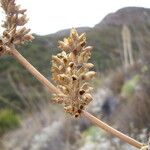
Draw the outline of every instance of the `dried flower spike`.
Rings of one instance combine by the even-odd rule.
[[[21,9],[19,5],[16,5],[15,0],[0,0],[0,5],[4,11],[4,12],[6,15],[5,21],[3,23],[2,27],[5,28],[4,33],[3,31],[3,36],[1,37],[0,44],[0,55],[1,55],[3,50],[3,52],[7,49],[5,48],[10,48],[12,49],[16,45],[24,44],[25,42],[32,41],[33,39],[33,37],[30,33],[29,35],[30,30],[23,26],[28,22],[28,20],[25,14],[26,10],[27,9]]]
[[[78,35],[77,31],[74,29],[72,29],[69,37],[68,38],[64,38],[64,40],[58,42],[59,46],[58,46],[62,51],[62,52],[54,56],[53,54],[52,59],[52,65],[51,70],[52,74],[52,78],[55,82],[57,84],[57,88],[66,96],[60,95],[62,96],[54,94],[53,99],[56,103],[60,103],[64,105],[64,110],[68,113],[75,116],[77,118],[85,107],[87,105],[92,101],[92,97],[90,93],[93,88],[88,84],[88,80],[89,81],[94,77],[96,73],[94,71],[90,71],[88,70],[94,66],[92,63],[88,63],[89,58],[90,60],[92,47],[90,46],[86,47],[86,38],[85,34]]]

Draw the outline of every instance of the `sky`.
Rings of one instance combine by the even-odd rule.
[[[18,4],[21,4],[22,8],[26,8],[28,11],[27,13],[29,20],[27,27],[31,28],[32,32],[41,35],[45,35],[47,34],[54,33],[60,30],[75,27],[80,27],[87,26],[92,27],[96,24],[100,22],[108,13],[114,12],[121,8],[129,6],[133,6],[150,8],[150,0],[16,0]],[[0,19],[1,21],[3,17],[2,13],[1,12]],[[1,27],[0,29],[0,33],[2,31]]]

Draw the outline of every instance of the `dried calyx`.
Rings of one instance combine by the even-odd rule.
[[[16,5],[15,0],[0,0],[1,6],[4,11],[4,12],[6,15],[5,21],[3,22],[2,27],[5,28],[5,29],[2,36],[0,40],[0,53],[2,52],[2,48],[4,52],[4,48],[9,47],[14,47],[16,45],[24,44],[24,43],[32,40],[33,38],[33,37],[30,33],[29,35],[30,30],[23,26],[27,23],[28,20],[25,15],[26,9],[21,9],[19,5]]]
[[[89,81],[94,77],[96,73],[93,71],[88,71],[94,66],[92,63],[88,63],[89,58],[90,60],[92,47],[90,46],[86,46],[86,38],[84,33],[79,36],[76,30],[72,29],[69,37],[68,38],[64,38],[64,40],[58,42],[59,46],[59,47],[62,51],[62,52],[52,56],[52,65],[51,70],[52,74],[52,78],[55,82],[60,90],[63,94],[54,94],[53,97],[53,101],[64,105],[64,110],[68,113],[77,117],[80,115],[85,106],[89,104],[92,100],[91,92],[93,88],[92,88],[88,82]]]

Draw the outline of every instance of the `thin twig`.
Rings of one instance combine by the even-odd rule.
[[[38,71],[19,53],[16,49],[12,49],[14,50],[7,50],[7,54],[11,55],[13,57],[23,66],[24,66],[27,71],[28,71],[38,80],[46,87],[48,88],[49,92],[58,94],[62,94],[62,92],[58,89],[47,79]],[[117,137],[127,143],[128,143],[133,146],[140,149],[143,145],[143,144],[128,136],[122,133],[111,127],[105,123],[95,117],[89,113],[85,111],[82,111],[82,116],[83,116],[89,120],[94,124],[101,128]]]

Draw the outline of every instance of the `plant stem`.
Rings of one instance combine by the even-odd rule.
[[[62,92],[57,88],[47,79],[38,71],[19,53],[16,49],[11,49],[13,50],[7,50],[7,54],[8,54],[15,58],[21,65],[25,67],[25,69],[29,72],[38,80],[46,87],[48,88],[48,89],[51,93],[62,94]],[[89,120],[94,124],[108,132],[119,138],[125,142],[128,143],[133,146],[140,149],[143,145],[143,144],[128,136],[122,133],[111,127],[105,123],[95,117],[89,113],[85,111],[82,112],[82,116],[83,116]]]
[[[119,138],[127,143],[128,143],[133,146],[140,149],[143,145],[143,144],[128,136],[113,128],[102,121],[95,117],[89,113],[83,110],[82,115],[83,116],[89,120],[94,124],[106,131],[110,133]]]
[[[47,79],[34,67],[16,50],[14,49],[12,50],[7,50],[7,53],[16,59],[21,65],[25,67],[25,69],[29,72],[39,81],[46,87],[47,87],[50,92],[53,93],[61,94],[61,91],[57,88]]]

